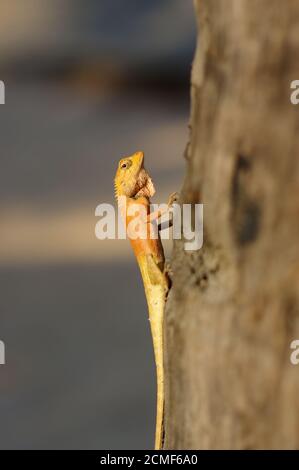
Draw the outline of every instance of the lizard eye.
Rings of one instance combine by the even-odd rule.
[[[121,162],[120,167],[122,169],[128,169],[132,164],[133,163],[129,160],[128,160]]]

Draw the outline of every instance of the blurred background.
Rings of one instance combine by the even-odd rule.
[[[113,179],[118,159],[137,150],[145,150],[147,168],[153,177],[157,190],[155,202],[167,202],[168,194],[180,188],[184,173],[183,154],[188,137],[189,79],[195,44],[195,25],[192,0],[0,0],[0,78],[6,85],[6,104],[0,106],[1,146],[0,198],[1,227],[0,260],[0,338],[6,345],[6,365],[0,367],[0,449],[145,449],[153,447],[155,416],[155,371],[147,313],[141,280],[127,241],[98,241],[94,233],[96,222],[95,207],[102,202],[114,203]]]

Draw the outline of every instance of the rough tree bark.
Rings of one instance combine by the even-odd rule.
[[[290,363],[290,343],[299,336],[299,108],[290,103],[290,82],[299,78],[299,1],[292,0],[195,0],[199,31],[199,38],[192,74],[191,140],[186,150],[187,172],[181,195],[182,203],[204,203],[204,248],[196,252],[184,252],[183,241],[176,241],[173,256],[173,288],[167,304],[166,317],[166,449],[264,448],[299,448],[299,367]]]

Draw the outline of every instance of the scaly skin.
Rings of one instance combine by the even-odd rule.
[[[135,204],[145,211],[146,217],[137,219],[144,224],[146,237],[134,238],[128,233],[142,276],[148,307],[155,357],[157,380],[157,405],[155,449],[163,449],[164,428],[163,422],[164,416],[164,378],[163,355],[163,324],[165,303],[169,287],[169,279],[164,270],[165,258],[159,232],[156,239],[150,238],[150,232],[155,219],[157,219],[162,215],[161,211],[150,215],[150,199],[155,191],[153,184],[143,165],[144,157],[143,152],[137,152],[131,156],[120,160],[115,179],[115,188],[120,210],[125,221],[127,230],[130,223],[136,216],[128,214]]]

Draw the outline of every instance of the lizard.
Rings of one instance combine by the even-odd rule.
[[[119,162],[115,178],[115,192],[121,214],[141,273],[148,307],[156,367],[157,385],[157,409],[156,416],[155,449],[162,449],[164,436],[164,375],[163,352],[163,330],[165,302],[170,288],[170,279],[165,266],[165,257],[158,229],[155,237],[151,236],[156,231],[154,226],[164,213],[169,210],[176,199],[176,192],[171,195],[166,209],[150,212],[150,199],[155,193],[153,182],[144,167],[144,152],[137,152],[130,156],[122,158]],[[127,229],[134,218],[136,208],[140,208],[145,217],[139,217],[138,222],[143,224],[144,231],[142,236],[132,236]]]

